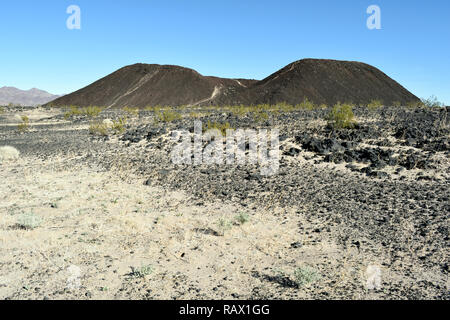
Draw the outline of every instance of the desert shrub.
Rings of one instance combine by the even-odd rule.
[[[181,114],[174,111],[169,110],[165,110],[159,111],[160,110],[156,111],[155,112],[155,121],[158,122],[171,122],[176,120],[180,120],[182,118]]]
[[[381,100],[372,100],[367,106],[368,109],[373,111],[374,110],[375,110],[381,107],[383,104]]]
[[[139,268],[131,267],[132,271],[129,275],[132,277],[139,278],[143,278],[149,275],[153,272],[154,269],[153,266],[149,265],[144,265]]]
[[[411,101],[413,102],[409,102],[407,105],[408,108],[421,108],[425,106],[423,102],[421,101]]]
[[[90,106],[82,109],[82,114],[83,114],[91,118],[97,117],[104,109],[102,107],[94,106]]]
[[[89,132],[94,135],[107,136],[108,134],[108,125],[98,121],[92,121],[89,127]]]
[[[67,120],[72,117],[75,116],[87,116],[91,118],[97,117],[104,109],[104,108],[96,106],[92,106],[81,108],[80,108],[76,106],[69,106],[69,110],[64,114],[64,118]]]
[[[204,125],[203,131],[205,132],[209,130],[213,130],[215,129],[219,130],[222,135],[223,136],[227,135],[226,134],[227,129],[232,129],[232,128],[229,122],[224,123],[214,122],[208,121],[205,127]]]
[[[225,233],[227,231],[231,229],[232,229],[232,222],[228,220],[222,218],[218,220],[217,225],[219,230],[218,231],[219,234],[223,236]]]
[[[21,117],[22,123],[19,124],[18,127],[19,132],[26,132],[29,128],[29,118],[27,116],[23,116]]]
[[[139,108],[132,108],[127,106],[123,108],[123,112],[124,111],[130,115],[138,116],[139,114]]]
[[[444,103],[440,102],[436,96],[432,95],[430,98],[426,99],[427,98],[422,98],[421,101],[424,106],[427,107],[431,108],[436,107],[443,107],[444,105]]]
[[[4,113],[5,113],[5,108],[2,106],[0,106],[0,115]]]
[[[232,114],[238,117],[245,117],[250,111],[250,107],[247,107],[243,105],[239,105],[241,106],[235,106],[231,108],[231,112],[234,113]]]
[[[349,128],[353,128],[356,123],[352,109],[354,109],[352,105],[347,103],[343,104],[338,103],[334,106],[329,114],[328,114],[327,118],[329,126],[335,129]]]
[[[20,154],[20,152],[16,149],[14,147],[8,146],[3,146],[1,147],[0,148],[0,161],[7,160],[14,160],[19,158]]]
[[[125,131],[125,127],[127,120],[127,118],[126,117],[122,117],[117,120],[113,120],[112,123],[111,128],[116,134],[120,134],[124,132]]]
[[[254,121],[258,123],[262,122],[266,120],[268,120],[269,116],[267,112],[261,109],[259,109],[252,112],[252,113]]]
[[[308,98],[305,98],[304,101],[297,105],[296,104],[296,109],[315,110],[315,106],[310,100],[309,102]]]
[[[294,273],[295,282],[296,282],[298,286],[302,286],[316,281],[320,279],[320,274],[315,270],[311,268],[307,267],[300,267],[295,270]]]
[[[33,213],[25,213],[27,214],[23,214],[18,218],[17,223],[17,227],[26,230],[31,230],[36,228],[40,226],[42,222],[42,219],[38,216]]]
[[[236,216],[235,219],[236,223],[240,225],[242,225],[249,221],[250,220],[249,215],[243,212],[242,212]]]
[[[401,102],[399,101],[394,101],[393,104],[394,107],[401,107]]]

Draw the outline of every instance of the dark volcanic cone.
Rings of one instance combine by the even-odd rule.
[[[330,105],[340,102],[350,102],[358,104],[366,104],[376,99],[381,100],[387,105],[392,105],[395,101],[404,104],[420,100],[418,98],[378,69],[364,63],[332,60],[305,59],[292,63],[261,81],[242,79],[228,79],[204,76],[191,69],[175,66],[137,64],[125,67],[80,90],[55,100],[49,104],[57,106],[70,105],[84,106],[95,105],[114,107],[132,106],[143,107],[149,105],[167,105],[250,104],[286,102],[292,104],[300,103],[306,98],[315,103],[324,103]]]

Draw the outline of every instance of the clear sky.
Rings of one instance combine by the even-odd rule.
[[[123,66],[139,62],[180,65],[192,68],[203,74],[224,77],[261,79],[294,61],[304,58],[325,58],[366,62],[378,68],[420,97],[437,96],[440,101],[450,105],[450,0],[307,0],[278,1],[250,0],[55,0],[15,0],[0,2],[0,86],[14,86],[24,90],[36,87],[57,94],[68,93],[83,87]],[[70,15],[65,12],[69,5],[78,5],[81,10],[81,30],[69,30],[65,23]],[[381,30],[369,30],[366,24],[368,7],[374,4],[381,8]]]

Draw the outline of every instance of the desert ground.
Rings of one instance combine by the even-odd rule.
[[[196,108],[179,110],[180,118],[155,121],[156,113],[147,109],[136,112],[108,109],[95,116],[63,114],[68,110],[57,108],[6,107],[0,115],[0,147],[11,146],[20,152],[19,156],[0,158],[0,299],[449,299],[449,215],[450,209],[449,108],[380,107],[373,110],[362,107],[353,108],[357,125],[351,129],[331,130],[327,125],[328,109],[291,110],[256,118],[250,113],[237,114],[218,108]],[[192,130],[194,119],[229,124],[231,128],[278,128],[280,132],[280,169],[276,175],[263,176],[256,165],[176,165],[171,162],[171,131],[181,129]],[[123,131],[103,133],[92,130],[92,124],[126,117]],[[18,130],[23,115],[28,117],[26,129]]]

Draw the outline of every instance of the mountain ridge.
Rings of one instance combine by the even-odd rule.
[[[60,95],[55,95],[43,90],[36,88],[32,88],[28,90],[22,90],[15,87],[9,86],[5,86],[0,88],[0,105],[6,105],[10,104],[26,106],[34,106],[38,105],[45,104],[60,97]]]

